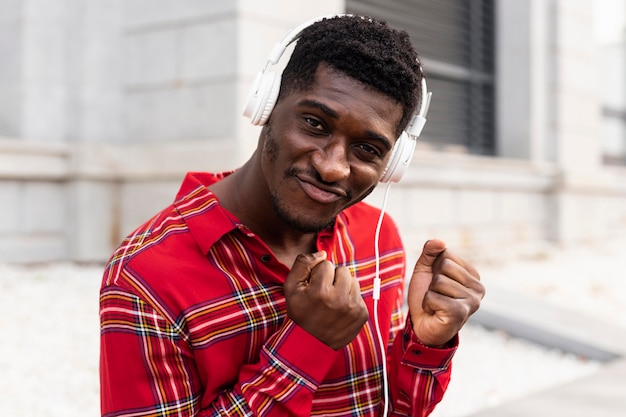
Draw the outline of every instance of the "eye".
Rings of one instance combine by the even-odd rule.
[[[362,158],[372,160],[376,158],[382,157],[382,153],[379,148],[371,144],[367,143],[360,143],[356,145]]]
[[[307,124],[313,128],[320,131],[325,131],[325,129],[321,121],[315,118],[309,116],[305,116],[304,119]]]

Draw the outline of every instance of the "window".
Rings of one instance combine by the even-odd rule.
[[[424,0],[390,0],[383,2],[372,0],[347,0],[347,12],[372,16],[386,20],[390,25],[408,32],[421,57],[428,80],[429,90],[434,93],[428,116],[428,122],[421,138],[435,146],[455,146],[477,154],[493,154],[495,149],[494,114],[494,0],[448,0],[444,1]]]
[[[602,68],[602,76],[599,77],[602,107],[602,150],[605,164],[626,164],[626,6],[622,0],[595,0],[594,7],[594,37],[599,53],[599,68]]]

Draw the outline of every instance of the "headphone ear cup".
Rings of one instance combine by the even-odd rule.
[[[411,138],[404,130],[393,147],[390,159],[379,181],[383,183],[392,182],[396,183],[401,180],[407,170],[412,158],[417,140]]]
[[[273,72],[258,73],[249,91],[243,111],[243,115],[250,118],[252,125],[263,125],[267,122],[277,100],[280,88],[281,76]]]

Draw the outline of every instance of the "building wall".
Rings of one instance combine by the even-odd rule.
[[[155,212],[171,202],[185,171],[231,169],[242,163],[254,149],[259,130],[240,115],[250,82],[265,62],[271,48],[289,28],[311,17],[344,10],[343,1],[325,0],[306,5],[289,1],[120,0],[63,0],[52,7],[44,0],[10,1],[0,19],[0,55],[7,58],[0,62],[0,209],[0,262],[39,262],[62,259],[103,262],[120,240]],[[542,243],[601,239],[626,232],[626,171],[621,167],[606,167],[602,164],[600,98],[592,83],[580,82],[602,73],[593,56],[594,46],[587,35],[591,27],[590,6],[585,0],[502,0],[498,3],[498,157],[481,157],[453,151],[442,152],[419,143],[413,163],[402,183],[392,185],[387,208],[398,224],[411,254],[416,254],[425,239],[438,236],[469,256],[492,258],[540,248]],[[384,189],[380,186],[367,201],[380,206]]]

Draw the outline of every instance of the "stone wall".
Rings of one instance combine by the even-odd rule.
[[[62,0],[52,5],[42,0],[10,1],[0,17],[0,176],[0,262],[42,262],[56,260],[103,262],[121,239],[158,210],[171,202],[185,171],[199,170],[219,171],[238,167],[253,151],[259,131],[240,115],[250,82],[263,65],[271,48],[289,28],[313,16],[343,11],[343,2],[327,0],[306,5],[285,0],[222,2],[198,0]],[[525,251],[539,251],[545,242],[564,244],[626,233],[626,168],[603,166],[600,145],[600,98],[592,83],[580,82],[603,74],[591,55],[594,47],[582,28],[590,28],[589,3],[583,0],[527,1],[501,0],[498,9],[498,157],[478,157],[454,150],[437,151],[419,143],[411,168],[401,183],[393,185],[387,207],[399,226],[411,255],[417,252],[426,238],[440,237],[459,250],[473,257],[507,256]],[[380,186],[367,201],[380,206],[384,189]]]

